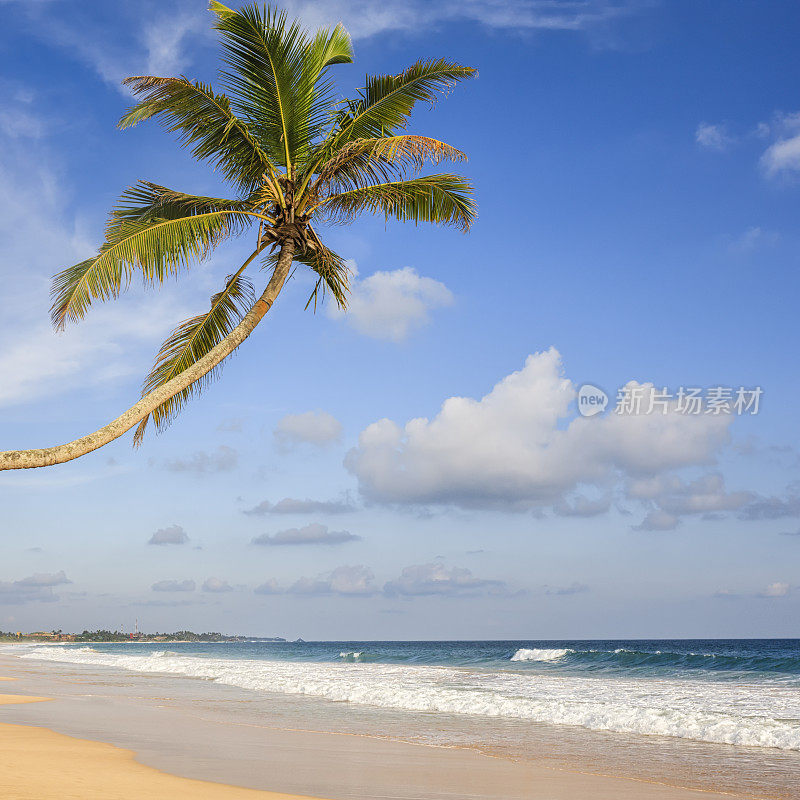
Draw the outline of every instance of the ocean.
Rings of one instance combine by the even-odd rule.
[[[278,715],[283,723],[376,735],[445,746],[465,746],[512,757],[547,757],[592,769],[634,771],[652,779],[679,780],[685,785],[710,786],[722,783],[733,790],[770,791],[769,797],[792,797],[790,786],[800,779],[800,640],[566,640],[560,641],[422,642],[348,642],[164,644],[41,645],[15,648],[22,658],[90,666],[120,674],[157,675],[177,680],[188,678],[239,689],[248,696],[269,699],[269,704],[255,705],[246,713]]]

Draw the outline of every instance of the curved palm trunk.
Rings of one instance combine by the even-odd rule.
[[[44,467],[66,462],[98,449],[118,438],[138,423],[162,403],[200,378],[228,357],[252,332],[269,310],[283,287],[289,272],[294,252],[294,243],[290,241],[282,245],[277,264],[267,287],[254,306],[230,334],[193,365],[157,389],[151,392],[113,421],[93,433],[62,445],[40,449],[0,452],[0,470]]]

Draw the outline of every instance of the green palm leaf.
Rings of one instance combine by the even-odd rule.
[[[391,135],[396,129],[405,127],[409,116],[416,103],[421,101],[433,104],[440,95],[447,92],[459,81],[473,77],[477,74],[476,70],[443,59],[433,60],[420,60],[398,75],[383,75],[368,77],[365,87],[359,91],[361,97],[340,112],[333,141],[334,146],[340,146],[355,139]]]
[[[162,282],[192,261],[200,261],[225,238],[245,225],[251,217],[236,211],[223,210],[200,213],[176,219],[145,221],[124,217],[109,226],[109,237],[96,257],[63,270],[54,277],[51,293],[52,298],[51,317],[56,328],[62,329],[68,320],[77,321],[83,318],[94,299],[105,300],[117,296],[129,283],[134,270],[139,270],[147,283]]]
[[[112,234],[120,223],[132,221],[144,223],[175,219],[220,211],[248,212],[252,207],[249,200],[238,200],[189,194],[170,189],[148,181],[140,181],[124,191],[110,215],[106,234]],[[238,220],[240,229],[244,227],[250,220],[245,217]]]
[[[180,325],[163,344],[156,358],[155,365],[143,384],[142,396],[164,384],[185,370],[205,355],[231,332],[255,303],[255,292],[253,286],[240,272],[228,278],[225,288],[211,298],[211,307],[208,312],[191,318]],[[189,399],[197,394],[219,375],[220,365],[158,407],[139,423],[134,438],[135,445],[140,445],[151,417],[159,432],[167,427]]]
[[[272,171],[273,167],[267,154],[244,122],[233,114],[228,97],[214,93],[212,87],[183,78],[169,78],[150,76],[134,76],[123,81],[135,94],[144,98],[122,117],[118,124],[123,129],[153,117],[159,117],[169,132],[180,133],[180,143],[191,148],[192,155],[199,159],[208,160],[230,180],[244,189],[251,190],[260,183],[264,173]]]
[[[349,35],[341,25],[319,31],[311,39],[297,22],[289,22],[285,13],[269,6],[260,7],[254,4],[235,12],[218,2],[211,2],[211,8],[218,16],[216,27],[223,35],[224,58],[229,68],[224,77],[235,107],[248,121],[274,160],[288,169],[305,158],[314,139],[319,136],[333,109],[332,96],[333,84],[326,76],[327,66],[352,61],[352,48]]]
[[[472,195],[472,187],[463,177],[449,174],[436,174],[400,181],[395,181],[361,187],[333,195],[320,205],[320,210],[331,222],[342,223],[350,222],[360,213],[365,211],[385,215],[386,219],[393,218],[401,221],[428,222],[453,225],[464,231],[468,230],[476,218],[477,212]]]
[[[303,81],[304,58],[308,45],[307,38],[297,22],[288,23],[286,14],[267,6],[260,8],[254,4],[235,12],[219,3],[212,3],[211,8],[219,15],[215,27],[222,33],[223,57],[229,68],[223,76],[235,108],[246,118],[272,159],[289,170],[293,156],[308,142],[307,108],[303,109],[295,88]]]
[[[437,164],[444,160],[465,161],[467,157],[463,152],[448,144],[432,138],[416,135],[399,135],[354,140],[340,148],[336,154],[318,168],[318,174],[312,192],[317,194],[324,185],[336,192],[401,178],[406,170],[420,171],[426,162]]]

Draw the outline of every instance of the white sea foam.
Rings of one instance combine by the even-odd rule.
[[[360,661],[364,656],[363,652],[349,651],[351,652],[340,652],[339,657],[347,661]]]
[[[531,649],[521,648],[514,653],[510,660],[513,661],[551,661],[558,660],[575,651],[571,649],[537,649],[535,648]]]
[[[579,726],[596,730],[666,736],[736,745],[800,750],[800,695],[794,687],[693,680],[654,680],[462,669],[448,667],[351,662],[319,663],[200,657],[168,653],[135,655],[117,652],[53,646],[33,648],[24,658],[97,665],[148,673],[159,673],[200,678],[259,692],[304,695],[351,703],[409,711],[514,718],[549,724]]]

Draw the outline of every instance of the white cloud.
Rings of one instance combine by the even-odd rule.
[[[348,302],[348,309],[345,313],[333,304],[329,304],[328,313],[331,318],[344,320],[358,332],[371,337],[399,342],[405,339],[414,331],[426,325],[430,320],[429,312],[436,308],[452,305],[454,298],[449,289],[442,283],[433,279],[421,276],[411,267],[390,271],[379,271],[363,279],[357,278],[357,271],[351,282],[351,293]]]
[[[345,530],[337,531],[330,531],[327,526],[315,522],[300,528],[292,528],[280,531],[273,535],[263,534],[252,539],[252,544],[266,546],[312,545],[312,544],[331,545],[340,544],[351,541],[357,541],[362,538]]]
[[[791,138],[781,139],[769,146],[763,155],[761,161],[763,168],[768,176],[774,176],[783,172],[793,172],[800,171],[800,134]]]
[[[529,356],[522,370],[505,377],[481,400],[456,396],[447,399],[434,419],[414,418],[402,427],[387,418],[374,423],[361,432],[357,446],[346,455],[345,466],[358,478],[360,491],[368,501],[382,503],[423,504],[451,504],[463,507],[521,509],[545,506],[563,501],[564,495],[588,484],[605,489],[623,476],[645,477],[689,466],[713,463],[717,452],[728,440],[731,415],[679,415],[671,405],[669,414],[608,414],[602,417],[576,418],[568,410],[576,394],[574,384],[562,375],[560,356],[555,349]],[[653,389],[650,384],[629,383],[630,388],[642,387],[645,397]]]
[[[278,421],[273,434],[278,445],[283,449],[288,449],[296,445],[305,443],[321,447],[336,441],[340,438],[342,431],[341,423],[329,413],[322,411],[310,411],[305,413],[295,414],[288,414]]]
[[[737,254],[747,254],[763,247],[767,247],[776,244],[779,239],[779,235],[775,232],[766,230],[758,226],[751,226],[745,230],[742,234],[732,240],[729,246],[730,251]]]
[[[350,513],[358,510],[353,504],[345,500],[337,500],[323,501],[308,499],[303,500],[294,498],[285,497],[275,503],[265,500],[250,509],[244,510],[245,514],[254,516],[300,514],[331,514]]]
[[[701,146],[708,149],[719,151],[724,151],[734,143],[734,139],[727,131],[723,125],[710,124],[704,122],[697,126],[695,133],[695,141]]]
[[[423,0],[385,0],[379,3],[372,0],[290,0],[285,5],[291,14],[297,14],[311,27],[330,24],[341,19],[355,39],[363,38],[391,31],[405,31],[414,32],[444,23],[460,21],[473,22],[493,28],[519,30],[554,30],[591,32],[625,16],[635,13],[638,7],[634,2],[614,3],[603,0],[571,0],[555,3],[550,0],[505,0],[501,3],[494,0],[438,0],[434,3]]]
[[[175,580],[163,580],[152,583],[151,590],[158,592],[193,592],[196,588],[196,583],[192,580],[185,580],[181,581]]]
[[[773,138],[774,140],[761,157],[761,166],[767,176],[774,177],[782,173],[788,173],[800,171],[800,112],[790,113],[778,112],[769,123],[760,123],[755,134],[761,138]]]
[[[64,571],[62,570],[56,573],[36,573],[32,575],[15,582],[16,586],[27,588],[44,588],[73,583],[66,576]]]
[[[283,591],[275,578],[270,578],[255,588],[254,591],[256,594],[267,595],[282,594]]]
[[[780,582],[774,582],[769,584],[762,594],[763,597],[775,598],[776,597],[784,597],[788,595],[790,591],[790,587],[788,583]]]
[[[653,530],[658,529],[663,530],[675,528],[679,516],[705,514],[739,510],[756,500],[754,492],[746,491],[727,492],[723,476],[718,473],[708,473],[694,480],[685,482],[675,475],[660,475],[648,478],[630,480],[627,486],[627,497],[634,499],[652,501],[661,511],[652,512],[645,521],[645,529]],[[675,519],[675,524],[669,524],[668,520]],[[657,526],[660,520],[662,527],[650,527]]]
[[[377,589],[374,583],[374,574],[370,569],[362,565],[344,565],[334,569],[329,573],[321,575],[314,579],[304,577],[295,582],[289,589],[290,593],[305,595],[319,595],[368,596],[376,593]]]
[[[49,399],[73,390],[111,385],[133,374],[141,374],[152,359],[151,344],[164,336],[184,312],[183,302],[170,294],[97,305],[80,325],[69,325],[64,333],[53,332],[48,318],[50,275],[91,255],[95,249],[74,210],[75,203],[62,181],[48,149],[40,142],[21,142],[0,133],[0,276],[7,288],[4,295],[4,314],[0,331],[0,407],[26,403],[45,397]]]
[[[203,592],[212,593],[224,593],[233,591],[233,587],[229,585],[228,581],[220,579],[216,577],[210,577],[203,583],[202,590]]]
[[[23,6],[34,19],[35,31],[93,69],[102,80],[126,94],[119,81],[126,76],[143,74],[172,75],[185,73],[192,62],[196,45],[214,38],[213,19],[205,2],[179,2],[140,3],[135,14],[120,4],[120,24],[113,26],[79,10],[59,15],[59,4],[52,4],[53,12],[39,13],[34,10],[38,3]],[[306,25],[313,28],[342,21],[355,40],[396,31],[414,33],[459,21],[471,22],[495,29],[569,31],[608,37],[609,26],[625,17],[635,14],[644,3],[603,0],[571,0],[555,3],[550,0],[441,0],[385,0],[379,3],[374,0],[288,0],[283,5],[291,16],[299,16]]]
[[[178,458],[164,461],[164,468],[172,472],[192,473],[198,475],[235,470],[238,463],[238,453],[235,449],[221,444],[216,450],[211,452],[197,451],[187,458]]]
[[[384,593],[388,596],[397,596],[408,597],[419,596],[472,594],[490,590],[501,590],[504,586],[503,581],[481,579],[474,576],[470,569],[455,567],[449,568],[439,562],[405,567],[398,578],[385,584]]]
[[[174,524],[165,528],[158,529],[151,537],[148,542],[149,545],[183,545],[189,541],[188,535],[182,526]]]
[[[56,14],[39,15],[37,25],[37,32],[94,70],[102,80],[129,98],[128,90],[120,84],[122,79],[132,75],[176,75],[184,73],[191,62],[190,47],[200,37],[212,39],[212,17],[204,6],[191,8],[179,3],[168,9],[166,2],[148,7],[140,5],[134,18],[129,16],[124,7],[120,5],[120,23],[117,27],[105,23],[102,27],[89,15],[74,14],[69,18],[60,17]]]
[[[0,581],[0,605],[20,605],[30,602],[55,602],[60,598],[53,591],[53,587],[71,584],[63,570],[56,573],[37,573],[22,579],[13,581]]]

